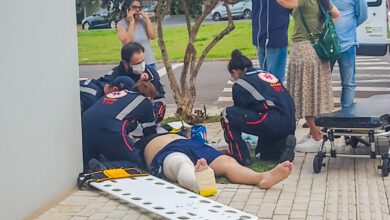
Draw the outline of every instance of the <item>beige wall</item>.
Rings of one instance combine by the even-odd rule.
[[[74,187],[77,175],[82,169],[81,131],[80,124],[77,49],[77,40],[75,6],[75,1],[65,0],[20,0],[18,1],[3,1],[0,8],[0,72],[1,76],[0,141],[0,218],[9,220],[22,218]]]

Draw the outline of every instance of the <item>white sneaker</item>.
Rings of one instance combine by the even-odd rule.
[[[312,138],[313,137],[308,137],[307,140],[301,143],[296,145],[295,150],[299,152],[314,153],[318,152],[320,150],[323,140],[317,141]]]
[[[310,138],[311,138],[311,135],[309,134],[307,135],[306,135],[302,138],[296,143],[297,145],[301,144],[305,142]]]

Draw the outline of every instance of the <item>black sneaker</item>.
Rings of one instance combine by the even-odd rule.
[[[294,151],[296,144],[296,139],[294,135],[288,135],[285,139],[285,147],[279,159],[279,161],[280,163],[288,160],[291,162],[294,160],[295,155],[295,151]]]

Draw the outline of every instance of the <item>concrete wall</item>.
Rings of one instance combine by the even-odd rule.
[[[22,218],[74,187],[77,175],[82,169],[81,131],[79,105],[78,68],[77,42],[75,1],[67,0],[21,0],[17,1],[2,1],[0,9],[0,74],[1,78],[0,95],[0,219],[14,220]]]

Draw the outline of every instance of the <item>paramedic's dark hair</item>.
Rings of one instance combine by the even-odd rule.
[[[144,52],[144,47],[140,44],[135,42],[131,42],[124,45],[121,50],[121,59],[126,61],[130,61],[130,60],[134,53],[143,52]]]
[[[151,97],[153,100],[157,93],[156,88],[154,86],[151,82],[143,80],[139,80],[134,87],[134,89],[144,96],[147,97]]]
[[[121,12],[122,18],[126,18],[127,16],[127,11],[131,9],[130,7],[133,2],[139,2],[142,6],[142,4],[141,0],[124,0],[121,5]]]
[[[229,72],[232,72],[233,69],[239,70],[243,70],[246,68],[250,68],[252,67],[252,63],[246,56],[242,55],[241,51],[237,49],[236,49],[232,52],[231,56],[231,60],[229,61],[228,68]]]

